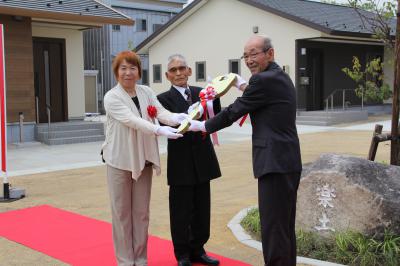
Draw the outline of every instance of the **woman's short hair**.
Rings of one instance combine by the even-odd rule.
[[[139,78],[141,78],[142,73],[141,62],[140,58],[135,52],[127,50],[128,51],[123,51],[117,54],[115,58],[113,60],[112,66],[114,75],[117,80],[118,78],[118,71],[119,67],[125,59],[127,63],[129,63],[137,67],[138,67]]]

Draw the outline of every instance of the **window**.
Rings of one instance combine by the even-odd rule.
[[[153,32],[157,31],[157,30],[163,26],[163,24],[153,24]]]
[[[142,84],[147,85],[149,85],[148,70],[146,69],[142,69],[142,75],[141,80],[142,78]]]
[[[204,62],[196,62],[196,81],[205,81],[206,79],[206,62],[202,61]]]
[[[136,22],[137,28],[136,26],[136,31],[140,32],[147,31],[147,21],[144,19],[138,19]]]
[[[112,25],[112,30],[114,31],[118,31],[119,33],[120,29],[120,25]]]
[[[160,83],[162,82],[161,75],[161,64],[157,64],[153,65],[153,82],[156,83]]]
[[[233,60],[229,60],[229,71],[230,73],[234,73],[240,75],[240,60],[238,59],[231,59]]]

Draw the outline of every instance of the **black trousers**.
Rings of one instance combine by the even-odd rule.
[[[258,196],[261,225],[261,233],[264,261],[267,266],[296,266],[296,247],[295,224],[297,192],[301,173],[290,173],[286,174],[274,173],[269,173],[258,178]]]
[[[198,256],[205,253],[203,246],[208,241],[210,234],[210,181],[203,183],[190,186],[170,186],[169,193],[170,224],[171,234],[174,249],[174,253],[177,260],[184,258],[188,258],[191,256]]]

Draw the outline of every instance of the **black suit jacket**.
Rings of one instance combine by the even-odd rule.
[[[175,140],[168,138],[167,180],[168,178],[168,185],[193,185],[208,181],[221,176],[219,165],[212,143],[208,134],[204,139],[200,132],[186,132],[183,137]],[[189,105],[177,89],[171,87],[169,91],[162,93],[157,96],[161,104],[168,110],[175,113],[187,112]],[[193,104],[199,100],[199,94],[202,88],[190,86]],[[219,98],[214,101],[214,109],[215,113],[220,112],[221,108]]]
[[[299,172],[302,168],[299,141],[295,122],[296,116],[296,92],[293,83],[289,77],[276,63],[272,62],[265,70],[252,76],[249,81],[249,84],[242,96],[237,98],[234,103],[229,106],[212,119],[208,120],[205,125],[207,132],[211,133],[228,126],[245,114],[249,112],[253,131],[252,138],[253,170],[256,178],[269,173],[286,173]]]

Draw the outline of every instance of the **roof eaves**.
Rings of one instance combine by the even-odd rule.
[[[372,34],[371,33],[353,32],[346,31],[332,30],[331,35],[340,36],[358,37],[365,38],[373,38]]]
[[[135,2],[129,2],[118,0],[116,0],[111,3],[112,8],[113,7],[118,8],[131,9],[135,9],[149,11],[164,12],[177,14],[178,13],[183,9],[178,7],[173,7],[158,5],[149,5],[145,3]]]
[[[80,13],[76,13],[57,11],[34,9],[30,8],[26,8],[19,6],[14,6],[0,5],[0,12],[1,14],[22,16],[36,18],[46,19],[63,20],[67,20],[81,22],[97,23],[108,24],[133,25],[135,21],[123,14],[95,0],[93,1],[105,7],[111,12],[117,13],[119,17],[104,16],[94,15],[89,15]]]
[[[10,7],[0,7],[0,13],[4,14],[22,16],[37,18],[51,19],[60,20],[67,20],[87,22],[91,22],[109,24],[129,25],[133,25],[134,21],[132,19],[118,18],[114,18],[97,16],[93,16],[65,13],[59,12],[55,12],[36,10],[27,9]]]
[[[170,27],[194,9],[200,2],[205,1],[209,1],[207,0],[195,0],[192,2],[185,8],[170,20],[156,31],[138,45],[134,50],[137,52],[144,48],[149,44],[155,39],[158,37]]]
[[[169,2],[181,4],[186,4],[187,2],[187,0],[159,0],[162,2]]]
[[[32,18],[32,25],[38,26],[51,27],[65,27],[80,30],[85,30],[95,28],[100,28],[105,24],[99,23],[92,23],[94,22],[89,23],[81,22],[67,21],[53,20],[36,18]]]
[[[117,13],[121,16],[125,18],[126,20],[130,20],[132,23],[128,25],[134,25],[135,21],[131,18],[123,13],[115,9],[110,6],[106,5],[100,1],[98,0],[93,0],[97,3]],[[126,23],[125,25],[127,25]]]

